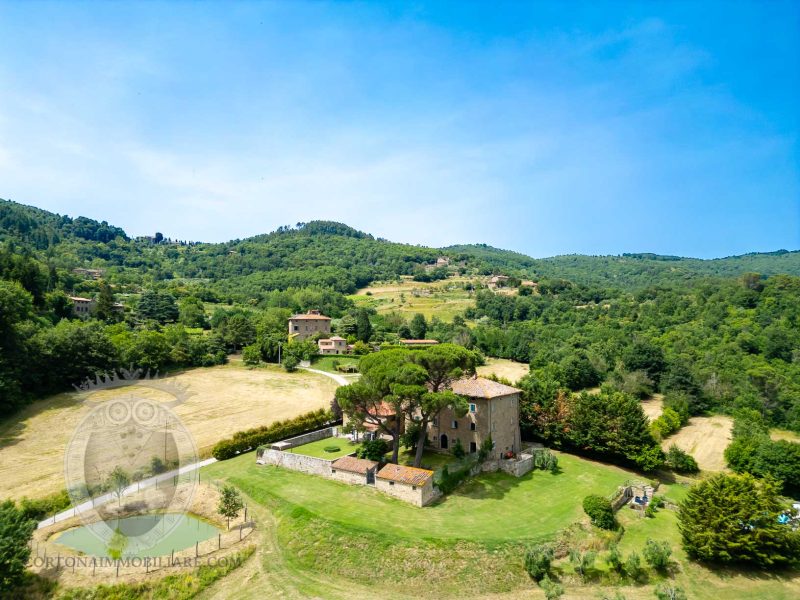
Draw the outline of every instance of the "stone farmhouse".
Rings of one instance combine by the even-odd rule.
[[[495,447],[489,458],[499,459],[518,454],[521,450],[521,437],[519,421],[519,407],[521,390],[481,377],[471,377],[454,381],[451,387],[452,391],[468,399],[469,409],[466,415],[459,418],[451,409],[444,409],[428,428],[428,437],[432,444],[432,448],[442,451],[450,451],[459,439],[465,451],[469,453],[477,452],[483,442],[491,435]]]
[[[338,336],[334,336],[318,340],[318,346],[319,354],[326,355],[332,355],[346,354],[349,349],[346,339]]]
[[[288,331],[290,339],[301,341],[313,336],[318,333],[327,334],[331,333],[331,318],[323,315],[317,310],[309,310],[307,313],[294,315],[288,319]]]
[[[97,303],[95,299],[76,296],[69,296],[73,309],[73,315],[82,318],[87,318],[94,314],[97,309]],[[120,303],[114,303],[111,308],[118,313],[124,312],[124,305]]]
[[[73,314],[78,317],[87,318],[96,310],[96,303],[94,299],[75,296],[70,296],[69,299],[72,303],[73,307]]]

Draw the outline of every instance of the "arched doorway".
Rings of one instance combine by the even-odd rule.
[[[443,449],[448,449],[448,438],[446,434],[442,434],[440,437],[440,448]]]

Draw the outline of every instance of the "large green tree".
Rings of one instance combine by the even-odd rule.
[[[770,478],[759,480],[749,474],[718,474],[691,487],[679,510],[679,526],[685,550],[690,557],[704,561],[720,563],[747,563],[762,567],[780,566],[796,562],[800,556],[800,535],[788,526],[778,522],[778,517],[788,507],[780,501],[778,484]]]
[[[29,543],[36,526],[35,521],[26,518],[11,500],[7,500],[0,503],[0,596],[15,597],[11,592],[21,582],[31,551]]]

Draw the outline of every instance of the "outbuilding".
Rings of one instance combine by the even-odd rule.
[[[375,474],[379,463],[370,460],[357,458],[353,456],[346,456],[334,461],[331,465],[331,478],[350,484],[360,485],[375,484]]]
[[[382,492],[418,506],[424,506],[436,499],[438,495],[433,485],[434,472],[429,470],[394,464],[387,464],[376,474],[376,489]]]

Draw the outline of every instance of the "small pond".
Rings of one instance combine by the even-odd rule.
[[[67,530],[57,535],[52,541],[91,556],[106,557],[118,555],[125,557],[152,557],[168,555],[174,550],[176,552],[217,536],[222,530],[190,514],[169,514],[138,515],[86,525]]]

